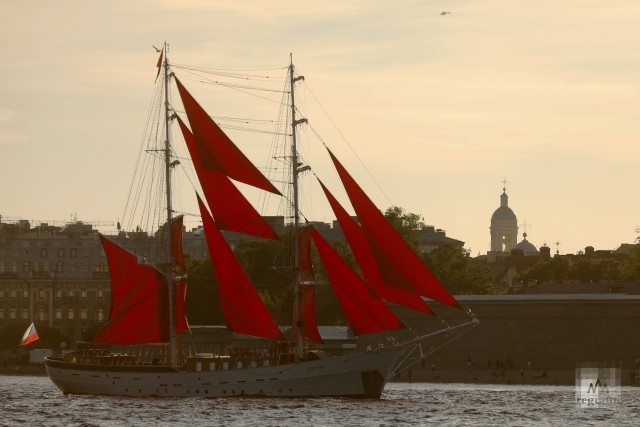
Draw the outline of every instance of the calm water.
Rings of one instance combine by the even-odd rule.
[[[501,386],[462,384],[393,383],[388,385],[382,399],[374,401],[341,399],[296,399],[292,400],[241,398],[202,399],[198,398],[122,398],[79,396],[64,396],[44,377],[0,376],[0,426],[159,426],[180,425],[203,426],[241,426],[246,425],[269,426],[394,426],[447,425],[464,426],[593,425],[640,425],[640,388],[622,388],[622,404],[596,408],[578,408],[575,404],[575,391],[573,387],[546,386]]]

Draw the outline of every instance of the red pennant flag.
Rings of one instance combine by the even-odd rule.
[[[163,59],[164,47],[163,49],[160,53],[156,66],[157,66],[158,70],[156,78],[156,82],[160,73]]]

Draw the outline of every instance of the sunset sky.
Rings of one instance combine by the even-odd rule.
[[[64,1],[4,2],[0,16],[0,183],[0,214],[6,220],[67,221],[75,214],[80,221],[116,221],[122,213],[154,84],[156,53],[151,46],[170,43],[170,57],[174,62],[224,69],[286,68],[292,52],[297,69],[376,182],[360,182],[381,209],[393,204],[423,216],[427,224],[446,230],[447,236],[463,241],[473,256],[489,251],[489,219],[499,204],[504,180],[522,235],[525,221],[528,240],[538,247],[546,242],[553,252],[574,253],[589,245],[599,249],[615,249],[622,243],[633,243],[640,220],[640,112],[640,2],[632,0],[509,1],[505,0],[361,1],[330,0],[319,2],[278,0]],[[316,201],[319,212],[313,219],[332,221],[328,205]],[[346,166],[362,167],[355,157],[345,159]],[[339,147],[344,141],[328,141],[328,145]]]

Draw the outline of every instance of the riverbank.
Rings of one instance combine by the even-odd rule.
[[[546,385],[575,385],[575,370],[562,370],[524,371],[511,370],[505,373],[501,373],[495,370],[483,369],[441,370],[433,370],[420,368],[405,371],[393,379],[394,382],[419,382],[442,383],[467,383],[490,384]]]
[[[19,365],[8,364],[0,366],[0,375],[10,375],[33,376],[46,376],[46,369],[44,364],[31,364]]]
[[[576,369],[554,369],[538,371],[534,370],[522,370],[510,369],[503,373],[495,370],[487,369],[438,370],[419,368],[405,371],[392,380],[396,382],[417,382],[440,383],[466,383],[489,384],[536,385],[566,385],[570,386],[576,384]],[[640,381],[632,375],[635,371],[624,368],[621,372],[620,381],[622,386],[640,386]]]

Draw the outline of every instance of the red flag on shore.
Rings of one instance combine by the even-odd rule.
[[[34,323],[32,322],[25,332],[18,346],[25,346],[39,339],[39,336],[36,330]]]

